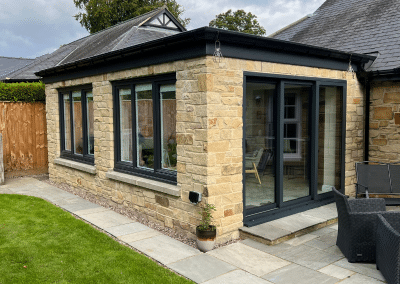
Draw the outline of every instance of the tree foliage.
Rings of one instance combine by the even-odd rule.
[[[91,33],[97,32],[117,24],[121,22],[146,13],[163,6],[166,5],[168,9],[183,26],[185,26],[189,23],[190,19],[186,18],[181,20],[180,16],[184,13],[184,8],[174,0],[73,0],[76,7],[82,11],[74,16],[81,24],[84,27]]]
[[[259,23],[256,18],[258,17],[254,15],[251,12],[247,13],[243,10],[238,10],[233,13],[231,9],[226,12],[218,15],[217,14],[216,18],[209,23],[209,26],[222,29],[235,31],[247,33],[260,36],[265,35],[266,31]]]

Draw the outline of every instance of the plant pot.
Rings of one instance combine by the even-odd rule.
[[[208,230],[199,230],[199,227],[196,227],[197,245],[200,251],[205,252],[212,250],[214,248],[216,239],[216,228],[217,227],[210,225]]]

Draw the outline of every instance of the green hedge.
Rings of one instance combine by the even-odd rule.
[[[27,102],[45,101],[45,86],[42,82],[28,83],[4,83],[0,82],[0,101]]]

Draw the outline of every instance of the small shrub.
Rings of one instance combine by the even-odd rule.
[[[4,83],[0,82],[0,101],[24,102],[28,102],[45,101],[45,87],[44,83],[40,82],[30,83]]]

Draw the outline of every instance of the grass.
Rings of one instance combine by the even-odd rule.
[[[53,205],[41,199],[35,197],[16,195],[0,194],[0,284],[11,283],[130,283],[193,283],[162,267],[148,258],[126,247],[82,221],[75,218],[68,213]]]

